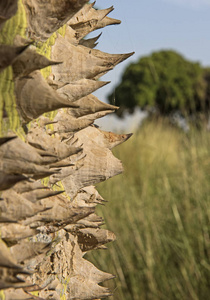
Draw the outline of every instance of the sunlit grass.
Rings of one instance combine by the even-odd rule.
[[[123,161],[125,169],[124,174],[111,179],[97,187],[104,198],[110,201],[107,205],[97,210],[105,219],[107,228],[115,232],[117,236],[117,241],[109,245],[109,251],[100,250],[89,254],[89,258],[99,267],[105,271],[111,272],[117,276],[115,282],[107,282],[108,286],[115,290],[113,300],[174,299],[185,300],[192,299],[208,299],[210,292],[210,241],[209,237],[210,203],[210,133],[192,131],[187,135],[177,129],[170,126],[164,120],[157,123],[147,123],[127,142],[115,149],[115,155]]]

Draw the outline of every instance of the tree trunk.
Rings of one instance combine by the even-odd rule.
[[[115,236],[112,232],[100,228],[104,220],[95,214],[95,207],[99,204],[103,204],[104,200],[95,189],[96,184],[123,172],[122,163],[112,155],[111,149],[129,138],[131,134],[121,135],[102,131],[93,124],[95,120],[115,111],[117,107],[102,102],[90,94],[107,83],[97,79],[132,54],[109,54],[93,49],[99,36],[91,39],[83,39],[87,34],[96,29],[121,22],[106,16],[113,8],[97,10],[86,0],[18,0],[0,0],[0,131],[1,135],[0,142],[0,233],[0,299],[98,299],[110,296],[112,292],[99,284],[114,277],[101,271],[83,257],[86,251],[106,248],[105,244],[114,240]]]

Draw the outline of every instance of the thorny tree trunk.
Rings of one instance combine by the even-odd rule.
[[[107,83],[97,79],[132,54],[109,54],[94,49],[99,36],[91,39],[84,39],[87,34],[96,29],[121,22],[106,16],[113,8],[97,10],[86,0],[0,0],[0,184],[0,299],[97,299],[109,296],[112,292],[98,284],[114,277],[101,271],[82,257],[84,253],[93,249],[105,249],[105,244],[116,239],[113,233],[100,227],[103,223],[103,219],[95,214],[95,206],[105,202],[95,189],[94,185],[122,172],[121,162],[114,157],[110,149],[128,139],[130,135],[119,135],[101,130],[93,125],[94,120],[113,112],[117,107],[101,102],[91,93]]]

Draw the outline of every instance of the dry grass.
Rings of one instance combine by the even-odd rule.
[[[116,242],[109,245],[109,251],[96,251],[88,255],[91,260],[102,269],[117,275],[115,282],[106,284],[115,290],[114,300],[141,300],[145,299],[182,300],[203,300],[208,299],[210,292],[210,230],[209,226],[210,214],[210,133],[192,131],[188,136],[180,131],[170,126],[164,120],[157,123],[146,123],[132,139],[115,150],[115,155],[124,162],[125,170],[124,174],[111,179],[99,186],[101,195],[110,201],[105,208],[99,209],[101,215],[105,218],[108,229],[113,230],[118,238]]]

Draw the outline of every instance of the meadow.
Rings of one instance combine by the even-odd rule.
[[[208,300],[210,293],[210,132],[204,131],[192,130],[187,134],[170,125],[165,120],[155,122],[145,122],[130,140],[116,148],[114,152],[115,156],[122,160],[124,165],[124,174],[117,176],[98,186],[100,194],[106,199],[110,200],[105,207],[99,207],[98,212],[105,219],[106,227],[115,233],[117,237],[116,241],[108,245],[109,250],[92,251],[87,257],[102,270],[116,274],[116,279],[106,283],[114,292],[113,300],[174,300]]]

